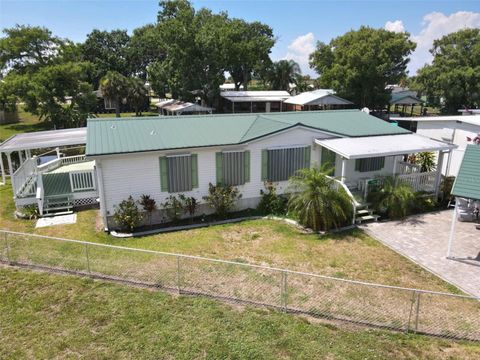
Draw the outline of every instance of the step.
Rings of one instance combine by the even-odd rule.
[[[45,213],[41,216],[46,217],[50,217],[64,215],[68,215],[73,213],[73,211],[71,210],[69,211],[58,212],[50,213]]]
[[[357,216],[370,215],[371,215],[372,211],[373,210],[364,209],[360,209],[362,210],[357,210],[356,213]]]
[[[379,215],[375,215],[371,214],[373,215],[368,215],[357,217],[356,216],[355,221],[357,224],[361,224],[362,222],[369,221],[377,221],[380,216]]]

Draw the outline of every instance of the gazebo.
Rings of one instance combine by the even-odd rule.
[[[334,90],[330,89],[318,89],[311,91],[305,92],[289,98],[284,101],[288,111],[318,110],[327,109],[332,109],[347,108],[354,105],[351,101],[344,99],[336,95]]]
[[[452,246],[455,236],[457,221],[478,221],[480,204],[480,144],[469,144],[466,148],[462,163],[452,189],[451,195],[455,196],[455,208],[453,212],[452,221],[448,245],[447,258],[451,258],[451,252]],[[475,225],[479,229],[479,225]]]
[[[397,113],[400,106],[402,107],[402,112],[405,113],[408,106],[412,107],[411,108],[410,117],[413,113],[414,106],[419,104],[423,106],[423,101],[417,97],[416,92],[408,90],[403,91],[394,92],[391,94],[391,98],[389,102],[389,111],[392,104],[394,107],[394,112]]]

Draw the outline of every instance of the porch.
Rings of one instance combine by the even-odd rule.
[[[0,145],[0,163],[2,167],[2,183],[5,183],[6,173],[1,156],[3,152],[6,156],[15,204],[18,209],[28,205],[36,204],[41,216],[62,212],[71,212],[74,207],[96,204],[98,196],[95,168],[95,162],[87,160],[85,154],[66,156],[68,154],[83,153],[86,140],[86,132],[84,128],[78,129],[56,130],[16,135]]]
[[[348,187],[356,200],[361,203],[366,201],[369,190],[374,186],[380,185],[385,177],[394,177],[397,181],[410,185],[414,191],[430,194],[438,197],[441,180],[441,170],[444,159],[456,145],[448,144],[415,134],[404,134],[400,135],[393,135],[369,137],[325,139],[316,139],[315,144],[319,146],[319,164],[331,163],[335,165],[334,175]],[[420,165],[410,163],[405,161],[410,154],[415,154],[422,152],[434,152],[438,154],[435,169],[431,171],[423,171]]]

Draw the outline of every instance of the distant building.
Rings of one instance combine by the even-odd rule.
[[[221,94],[222,105],[221,109],[226,113],[244,113],[267,112],[279,112],[283,111],[283,102],[292,96],[286,91],[222,91]]]
[[[160,115],[191,115],[212,114],[213,108],[208,107],[200,105],[195,103],[187,102],[171,99],[160,100],[156,105]]]
[[[354,105],[351,101],[342,98],[335,95],[335,91],[331,89],[320,89],[312,91],[304,92],[291,97],[284,101],[286,111],[288,111],[322,110],[329,109],[343,109],[351,107]]]

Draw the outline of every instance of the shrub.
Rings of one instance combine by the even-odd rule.
[[[261,199],[257,208],[261,213],[268,215],[268,214],[279,215],[285,215],[287,211],[287,201],[286,197],[277,194],[275,185],[270,182],[265,182],[265,191],[260,189]]]
[[[187,215],[188,213],[190,217],[193,217],[198,207],[198,201],[193,197],[187,197],[182,194],[180,197],[183,203],[184,211]]]
[[[451,191],[453,187],[453,184],[455,180],[455,176],[450,176],[443,178],[443,179],[440,186],[440,190],[442,194],[442,202],[446,205],[450,200],[451,202],[454,198],[455,197],[451,195]]]
[[[142,206],[143,211],[147,212],[148,214],[149,220],[150,226],[152,222],[152,215],[153,213],[157,208],[156,202],[154,198],[153,198],[149,195],[143,194],[140,198],[139,204]]]
[[[177,222],[180,218],[184,211],[184,205],[182,199],[183,194],[178,196],[172,195],[170,195],[162,205],[162,206],[166,212],[168,218],[173,222]]]
[[[368,197],[368,201],[372,203],[374,208],[378,213],[387,215],[391,219],[398,219],[406,217],[413,209],[415,204],[415,193],[411,186],[397,181],[391,177],[388,177],[383,180],[383,184],[376,190],[369,193]]]
[[[137,206],[137,202],[133,198],[132,196],[129,196],[128,199],[124,200],[118,205],[115,206],[115,211],[113,217],[116,223],[120,226],[122,230],[126,230],[133,231],[133,229],[139,225],[142,219],[142,215]]]
[[[409,161],[413,163],[421,166],[421,171],[424,172],[429,172],[434,171],[436,167],[435,160],[435,154],[432,152],[422,152],[413,155],[409,157]]]
[[[37,205],[35,204],[28,204],[30,205],[25,205],[22,209],[22,215],[31,220],[33,219],[37,219],[39,215],[39,210]]]
[[[218,185],[216,186],[210,183],[209,186],[209,195],[203,197],[203,198],[209,206],[215,210],[215,214],[219,217],[222,218],[226,217],[227,213],[232,210],[233,210],[235,206],[238,199],[240,199],[242,195],[240,194],[238,188],[231,186]]]

